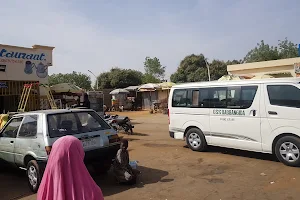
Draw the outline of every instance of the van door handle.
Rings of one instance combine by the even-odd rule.
[[[10,141],[11,144],[15,143],[13,142],[15,141]]]
[[[251,109],[250,114],[252,113],[253,116],[256,116],[256,110],[252,110]]]
[[[268,111],[268,114],[273,115],[277,115],[277,112],[273,111]]]

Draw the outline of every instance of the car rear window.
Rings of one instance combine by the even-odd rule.
[[[110,129],[110,126],[98,115],[94,112],[89,112],[83,111],[81,112],[60,113],[56,114],[50,114],[47,116],[48,124],[48,131],[51,138],[64,136],[67,135],[74,135],[78,134],[98,131],[103,130]]]

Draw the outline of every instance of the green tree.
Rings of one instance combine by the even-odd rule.
[[[138,85],[142,84],[143,73],[139,71],[130,69],[121,69],[117,67],[113,68],[108,72],[101,73],[97,78],[99,86],[99,88],[105,88],[103,89],[112,88],[123,88],[134,85]]]
[[[166,67],[161,65],[160,61],[158,58],[154,57],[155,58],[146,57],[144,63],[145,75],[144,73],[143,82],[146,83],[157,83],[161,82],[165,75],[165,69]]]
[[[293,43],[286,38],[282,41],[279,40],[279,42],[277,46],[270,46],[269,44],[265,44],[263,40],[259,43],[258,43],[256,47],[250,50],[245,57],[244,60],[245,63],[264,61],[281,59],[297,57],[298,55],[297,49],[297,45]]]
[[[87,90],[91,89],[91,80],[89,76],[85,74],[78,72],[73,71],[72,73],[63,74],[61,73],[49,75],[49,84],[52,85],[58,84],[61,83],[70,83],[74,84],[79,87]]]
[[[227,74],[227,65],[234,64],[238,64],[241,62],[237,60],[236,60],[224,62],[225,61],[216,60],[212,60],[212,62],[206,64],[206,59],[204,55],[202,54],[198,55],[192,54],[190,55],[185,57],[180,63],[180,65],[177,70],[174,74],[172,74],[170,78],[172,82],[179,83],[188,82],[207,81],[209,80],[208,76],[207,65],[208,64],[210,70],[210,74],[211,80],[217,80],[222,76]]]
[[[172,74],[170,78],[172,82],[180,83],[187,82],[204,81],[208,80],[206,63],[205,60],[206,59],[203,54],[198,55],[192,54],[187,56],[181,61],[179,66],[177,70],[174,74]]]

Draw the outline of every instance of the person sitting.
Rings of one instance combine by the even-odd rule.
[[[121,141],[120,148],[117,153],[115,160],[113,164],[113,172],[118,182],[122,184],[136,184],[137,174],[141,173],[137,170],[133,169],[132,168],[129,164],[129,154],[127,149],[128,147],[128,140],[124,139]]]
[[[101,190],[90,175],[84,163],[84,159],[85,153],[82,144],[78,139],[73,136],[65,136],[60,138],[55,142],[52,148],[44,174],[40,185],[37,196],[37,200],[104,200],[104,198]]]

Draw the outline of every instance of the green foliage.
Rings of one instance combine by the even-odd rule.
[[[103,89],[112,88],[124,88],[129,86],[138,85],[142,84],[142,80],[143,76],[142,72],[136,71],[138,70],[126,69],[122,69],[115,67],[117,68],[113,68],[108,72],[101,73],[97,78],[99,88],[105,88]]]
[[[207,66],[205,61],[206,57],[202,54],[198,55],[192,54],[188,56],[187,56],[181,61],[180,65],[177,70],[174,74],[172,74],[170,78],[172,82],[179,83],[187,82],[208,81],[208,75]],[[227,64],[235,64],[240,62],[236,60],[224,62],[219,60],[214,60],[210,63],[208,63],[210,71],[211,80],[217,80],[222,76],[227,74]]]
[[[260,44],[259,42],[255,48],[250,50],[247,54],[244,59],[244,62],[248,63],[253,62],[266,61],[271,60],[275,60],[289,58],[297,57],[298,56],[297,45],[293,43],[286,38],[282,41],[279,40],[278,46],[271,46],[267,44],[266,45],[262,39],[261,43]]]
[[[161,81],[161,80],[157,78],[150,74],[146,73],[145,73],[142,78],[142,82],[143,84],[150,83],[160,83]]]
[[[146,57],[144,63],[145,74],[144,79],[144,83],[151,83],[149,82],[155,83],[160,82],[160,80],[164,78],[165,74],[165,69],[166,67],[161,65],[160,61],[158,58],[154,57],[155,58]]]
[[[49,76],[49,84],[52,85],[53,85],[61,83],[70,83],[74,84],[79,87],[87,90],[91,89],[91,81],[89,76],[85,74],[78,72],[73,71],[72,73],[63,74],[61,73],[57,74],[53,74]]]

